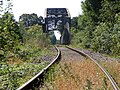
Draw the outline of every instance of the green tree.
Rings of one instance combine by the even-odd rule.
[[[31,14],[22,14],[19,18],[19,22],[24,24],[26,27],[32,26],[36,24],[42,25],[41,24],[43,23],[41,21],[43,20],[42,16],[38,17],[37,14],[33,13]]]
[[[47,37],[46,33],[43,33],[42,31],[42,27],[39,25],[33,25],[35,26],[31,26],[30,29],[29,29],[25,32],[26,36],[26,42],[24,43],[28,44],[32,44],[31,43],[38,46],[42,48],[45,47],[47,47],[49,44],[49,39]]]
[[[96,31],[95,29],[94,34],[93,47],[96,48],[97,51],[104,52],[104,53],[118,55],[120,49],[119,48],[120,44],[118,43],[120,42],[119,39],[119,30],[120,32],[119,25],[120,25],[119,23],[119,19],[120,13],[119,15],[120,9],[120,1],[118,0],[106,0],[102,1],[102,6],[101,4],[102,8],[100,10],[99,23],[96,27]]]
[[[78,17],[73,17],[71,21],[71,26],[77,29],[78,27]]]
[[[15,53],[17,50],[17,45],[20,44],[22,38],[20,32],[19,33],[19,28],[18,24],[15,20],[13,14],[12,15],[9,11],[10,8],[11,10],[11,5],[11,4],[7,6],[10,6],[7,10],[9,10],[3,14],[0,18],[0,52],[2,52],[0,56],[2,57],[0,58],[5,57],[3,58],[7,57],[7,55],[11,54],[9,52]]]
[[[86,2],[82,2],[82,4],[83,14],[81,15],[79,15],[78,20],[78,25],[79,31],[81,31],[82,32],[84,36],[80,36],[82,37],[82,46],[88,48],[92,47],[91,46],[91,41],[93,38],[93,32],[95,29],[95,25],[97,25],[97,19],[96,21],[97,16],[94,9],[93,8],[90,2],[89,1],[89,0],[84,1]]]
[[[120,16],[120,1],[118,0],[85,0],[82,4],[83,14],[78,16],[78,32],[74,34],[75,37],[73,38],[75,42],[80,43],[79,45],[82,45],[84,47],[91,48],[96,51],[104,53],[118,55],[119,57],[120,45],[120,39],[119,41],[120,35]],[[77,37],[79,38],[74,38]]]

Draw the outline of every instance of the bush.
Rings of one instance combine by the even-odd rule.
[[[9,13],[5,13],[1,18],[0,16],[0,49],[2,53],[3,51],[3,53],[2,57],[7,58],[5,57],[9,56],[10,53],[14,53],[18,51],[17,50],[16,46],[20,44],[22,38],[20,32],[19,31],[19,27],[17,23],[14,19],[13,15]]]

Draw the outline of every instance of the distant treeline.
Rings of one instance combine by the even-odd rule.
[[[22,14],[19,18],[19,23],[23,23],[23,25],[25,25],[27,27],[32,26],[36,24],[41,25],[43,21],[42,22],[43,18],[42,16],[38,17],[37,14],[33,13],[31,14]]]

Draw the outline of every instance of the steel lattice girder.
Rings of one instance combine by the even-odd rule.
[[[48,32],[54,29],[50,28],[52,29],[50,30],[49,31],[50,27],[55,26],[56,26],[57,22],[60,21],[62,22],[62,29],[64,29],[64,26],[66,22],[68,22],[70,27],[71,25],[71,18],[69,12],[66,8],[47,8],[45,11],[45,22],[44,27],[47,29],[43,31]]]

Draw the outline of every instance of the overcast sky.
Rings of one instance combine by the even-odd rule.
[[[39,16],[44,16],[45,8],[68,8],[72,17],[78,16],[78,15],[82,13],[81,5],[81,1],[85,1],[83,0],[13,0],[13,12],[15,16],[15,17],[18,21],[19,16],[23,14],[24,13],[29,13],[27,14],[35,13]]]

